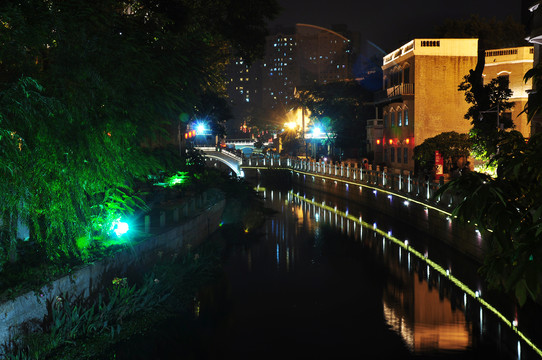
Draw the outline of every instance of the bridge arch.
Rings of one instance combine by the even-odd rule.
[[[244,173],[240,166],[242,163],[242,158],[234,154],[232,154],[226,151],[218,151],[213,147],[198,147],[198,149],[202,151],[206,158],[209,159],[221,162],[227,166],[239,177],[244,177]]]

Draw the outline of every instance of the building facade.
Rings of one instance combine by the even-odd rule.
[[[469,106],[465,101],[464,94],[458,91],[458,86],[470,69],[474,69],[477,62],[478,39],[451,39],[443,38],[441,39],[415,39],[383,57],[383,90],[375,95],[375,104],[382,109],[382,138],[372,139],[371,147],[375,155],[375,162],[397,170],[414,170],[413,149],[427,139],[443,132],[454,131],[464,134],[470,130],[470,123],[463,118]]]
[[[542,2],[539,0],[522,0],[522,21],[527,29],[528,35],[527,40],[532,43],[534,48],[533,55],[533,67],[540,66],[540,50],[542,43]],[[530,125],[532,134],[539,132],[542,132],[542,114],[540,113],[532,118]],[[530,93],[530,97],[539,91],[542,91],[542,89],[533,88]]]
[[[350,57],[351,53],[350,40],[341,34],[331,30],[314,25],[304,24],[296,24],[296,36],[298,45],[297,52],[297,56],[299,72],[298,85],[301,87],[308,87],[317,84],[323,84],[350,79],[351,70]]]
[[[532,87],[532,81],[530,80],[526,83],[523,79],[526,72],[533,67],[534,49],[532,46],[508,48],[489,50],[485,51],[485,64],[483,74],[484,84],[496,78],[501,77],[507,78],[513,96],[508,100],[514,102],[514,106],[509,113],[503,115],[513,120],[514,125],[514,130],[520,131],[524,137],[530,137],[531,131],[531,126],[527,121],[527,116],[525,113],[521,114],[528,100],[528,93]]]
[[[233,110],[234,119],[236,119],[235,123],[232,128],[236,129],[243,125],[243,121],[251,112],[253,108],[261,107],[262,102],[261,79],[261,65],[258,61],[253,64],[248,64],[243,58],[239,57],[231,60],[227,67],[226,80],[226,91]]]
[[[298,41],[294,29],[279,32],[266,38],[266,45],[265,56],[262,66],[262,104],[265,109],[276,109],[282,106],[287,106],[292,100],[296,86],[298,85],[299,72],[297,54]]]

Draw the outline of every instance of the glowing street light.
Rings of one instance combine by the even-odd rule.
[[[297,126],[296,122],[287,122],[286,124],[285,122],[285,127],[290,130],[294,130]]]
[[[195,125],[196,135],[210,135],[210,130],[205,122],[199,121],[198,123],[197,121]]]
[[[314,127],[312,131],[313,138],[318,138],[322,136],[322,131],[320,127]]]

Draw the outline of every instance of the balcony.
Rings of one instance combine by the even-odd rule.
[[[399,98],[405,95],[414,95],[414,84],[410,83],[404,83],[402,84],[396,85],[381,91],[375,93],[375,103],[390,102]]]
[[[367,120],[367,127],[383,127],[383,120],[381,119],[369,119],[371,120]]]

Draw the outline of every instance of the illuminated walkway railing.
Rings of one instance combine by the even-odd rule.
[[[378,166],[376,170],[362,168],[356,163],[333,163],[329,162],[275,157],[267,158],[244,158],[241,167],[246,168],[270,169],[275,168],[287,168],[300,173],[308,174],[325,178],[329,178],[351,184],[355,184],[375,189],[385,190],[406,198],[420,202],[428,205],[437,207],[444,212],[448,213],[451,207],[457,203],[457,199],[450,194],[446,194],[438,198],[433,197],[437,190],[443,185],[443,181],[436,182],[414,176],[410,173],[395,173],[389,172],[387,168],[380,169]]]
[[[517,358],[521,360],[521,341],[534,352],[537,357],[542,358],[542,349],[523,333],[518,327],[517,320],[510,320],[481,296],[481,291],[469,288],[466,284],[452,274],[449,269],[446,269],[428,257],[427,253],[423,254],[419,251],[409,244],[408,240],[402,240],[383,230],[378,228],[376,223],[370,224],[362,220],[361,216],[358,218],[348,213],[348,209],[344,212],[335,208],[325,205],[325,203],[319,203],[294,193],[290,191],[289,195],[317,208],[339,216],[372,231],[400,247],[403,250],[411,254],[423,263],[430,267],[452,283],[464,292],[464,305],[466,309],[467,297],[476,302],[480,305],[480,328],[482,328],[482,308],[490,312],[496,316],[502,324],[508,327],[518,336],[517,347]]]

